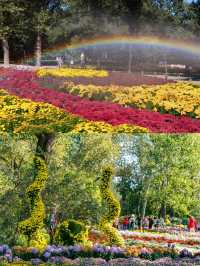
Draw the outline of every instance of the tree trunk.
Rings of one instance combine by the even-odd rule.
[[[141,214],[142,219],[144,219],[146,212],[147,202],[147,198],[145,198],[143,203],[142,210],[142,214],[141,212],[142,216]]]
[[[42,42],[41,35],[42,34],[38,33],[36,43],[36,66],[41,66],[42,49]]]
[[[4,66],[9,66],[9,62],[10,64],[9,59],[9,47],[8,40],[5,38],[3,38],[2,40],[2,44],[4,59]]]
[[[165,220],[166,216],[166,204],[164,203],[162,203],[160,213],[161,217]]]
[[[36,156],[38,156],[46,160],[46,155],[51,152],[51,148],[53,140],[55,139],[55,135],[54,134],[46,133],[42,134],[44,133],[40,134],[35,135],[37,136],[37,141],[38,139],[37,143],[36,152]]]
[[[146,209],[148,201],[148,194],[150,187],[150,182],[147,186],[143,200],[141,214],[142,219],[144,219],[146,213]]]
[[[174,217],[174,209],[172,207],[170,210],[170,217]]]

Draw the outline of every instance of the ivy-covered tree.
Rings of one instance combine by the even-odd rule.
[[[106,235],[108,239],[110,245],[124,246],[124,241],[122,237],[118,232],[113,226],[115,220],[119,218],[120,212],[121,212],[120,203],[116,197],[114,195],[111,189],[112,178],[113,172],[112,168],[108,166],[108,167],[104,168],[102,175],[100,178],[100,189],[102,200],[104,200],[107,205],[108,205],[107,212],[101,217],[100,224],[99,223],[100,228]]]
[[[37,137],[37,142],[35,155],[34,160],[35,170],[35,174],[33,183],[27,188],[26,193],[30,203],[30,217],[27,219],[19,223],[19,232],[27,237],[27,245],[32,246],[42,249],[47,245],[49,240],[48,238],[48,234],[45,230],[44,221],[46,217],[45,205],[44,205],[41,194],[45,187],[46,183],[48,179],[48,171],[47,167],[46,160],[47,153],[50,153],[51,145],[52,141],[54,138],[54,134],[45,134],[41,133],[36,135]]]

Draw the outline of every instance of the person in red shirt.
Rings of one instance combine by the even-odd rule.
[[[188,223],[188,230],[191,232],[195,232],[197,228],[197,222],[195,218],[191,216],[189,216]]]
[[[125,230],[129,229],[128,228],[129,223],[129,219],[128,216],[125,216],[123,222],[124,231]]]

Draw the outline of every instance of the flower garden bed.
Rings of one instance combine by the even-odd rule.
[[[18,97],[10,95],[4,90],[0,90],[0,132],[22,133],[26,133],[30,131],[37,131],[42,129],[50,133],[52,130],[56,130],[60,132],[70,132],[75,134],[83,132],[90,133],[124,133],[143,132],[147,132],[146,128],[141,128],[136,126],[124,125],[114,126],[101,122],[93,122],[82,119],[77,116],[73,115],[62,110],[50,104],[46,103],[33,102],[33,101],[22,99]]]
[[[125,239],[141,240],[148,241],[155,241],[159,243],[164,242],[169,244],[173,244],[177,243],[185,245],[194,246],[196,245],[200,247],[200,234],[198,233],[196,233],[195,237],[194,235],[188,234],[185,232],[179,232],[179,234],[165,233],[160,233],[142,232],[136,231],[130,232],[123,231],[121,232]]]
[[[127,124],[144,128],[151,132],[156,132],[169,133],[200,132],[200,120],[184,116],[177,116],[170,114],[162,114],[144,109],[142,110],[135,108],[127,108],[115,103],[96,101],[92,101],[87,99],[83,99],[79,96],[75,96],[70,94],[57,91],[40,86],[38,82],[35,72],[25,71],[10,70],[4,79],[0,81],[0,87],[6,89],[10,93],[18,96],[22,98],[29,99],[36,102],[42,102],[49,103],[79,117],[92,121],[98,121],[107,123],[115,126],[116,125]]]
[[[78,244],[69,246],[55,245],[49,245],[44,249],[40,250],[36,248],[28,247],[15,246],[11,248],[7,245],[0,245],[0,265],[78,265],[86,265],[84,266],[95,265],[109,266],[118,265],[164,265],[199,265],[200,261],[200,246],[198,240],[200,233],[193,233],[183,232],[179,234],[170,233],[170,231],[167,233],[154,232],[126,231],[121,231],[122,235],[127,238],[125,247],[107,246],[105,235],[95,230],[91,230],[88,244],[82,245]],[[133,239],[135,235],[141,239]],[[168,240],[174,241],[168,244]],[[103,243],[98,243],[98,240]],[[193,242],[187,242],[193,240]]]
[[[133,87],[115,86],[109,86],[77,85],[71,82],[66,82],[61,86],[61,90],[69,93],[75,95],[94,100],[99,100],[112,102],[117,103],[124,106],[136,107],[142,109],[147,109],[155,111],[159,111],[161,113],[168,113],[178,115],[186,115],[190,117],[196,118],[200,118],[200,86],[193,85],[188,83],[184,83],[168,84],[156,86],[137,86]]]
[[[122,235],[126,241],[126,246],[129,246],[131,254],[135,256],[139,253],[143,247],[145,252],[146,249],[146,253],[154,254],[156,250],[162,253],[166,251],[166,249],[170,250],[181,256],[185,256],[194,257],[199,255],[200,249],[200,232],[192,233],[184,231],[178,233],[177,231],[175,234],[173,230],[171,233],[169,229],[168,233],[153,232],[129,231],[120,231]],[[97,231],[90,231],[90,241],[101,244],[105,243],[107,240],[105,236],[101,233]]]
[[[42,68],[42,69],[37,70],[37,75],[40,77],[46,76],[63,77],[69,77],[73,78],[78,77],[82,77],[91,78],[96,77],[103,78],[108,76],[109,75],[107,71],[103,70],[85,69],[66,68],[52,69],[53,68],[47,69]]]
[[[51,83],[53,80],[53,83],[60,84],[67,80],[70,81],[74,82],[76,84],[80,84],[87,85],[91,84],[100,86],[113,85],[123,86],[144,85],[142,84],[151,85],[156,85],[165,84],[166,80],[162,78],[155,77],[149,76],[143,76],[139,74],[135,74],[124,72],[116,71],[118,72],[99,72],[99,76],[97,71],[96,72],[90,72],[86,69],[87,70],[82,70],[78,69],[75,75],[71,75],[70,71],[69,70],[67,74],[65,70],[66,75],[61,72],[50,69],[43,69],[38,71],[37,72],[39,77],[41,78],[40,81],[43,82],[47,81],[47,83]],[[172,80],[167,82],[171,83],[174,83],[173,79]],[[92,74],[94,73],[97,75]]]
[[[145,247],[141,245],[123,248],[117,247],[112,247],[104,245],[95,244],[92,246],[83,246],[79,245],[69,246],[48,246],[42,251],[32,247],[27,248],[16,246],[10,248],[6,245],[0,246],[0,263],[13,263],[18,265],[22,265],[26,263],[29,263],[33,265],[44,264],[53,265],[57,264],[62,265],[102,265],[106,266],[111,265],[177,265],[181,265],[180,262],[195,263],[200,262],[200,258],[199,253],[193,254],[186,249],[179,251],[173,247]]]

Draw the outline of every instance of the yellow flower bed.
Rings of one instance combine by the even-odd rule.
[[[0,131],[17,133],[26,132],[32,132],[41,130],[48,131],[58,130],[62,132],[73,129],[74,125],[82,121],[79,118],[65,112],[60,109],[55,107],[51,104],[34,102],[29,100],[21,99],[19,97],[7,94],[7,92],[1,89],[0,94]]]
[[[136,126],[127,125],[125,124],[117,126],[113,126],[109,124],[102,122],[88,122],[88,121],[76,125],[72,131],[72,133],[113,133],[147,133],[148,131],[148,129],[142,127]]]
[[[89,121],[82,119],[77,116],[68,113],[50,104],[46,103],[42,103],[30,101],[31,100],[22,99],[16,96],[10,95],[4,90],[0,90],[0,133],[6,132],[15,133],[25,133],[48,132],[52,132],[56,131],[63,132],[82,133],[80,132],[91,133],[95,132],[100,133],[120,133],[149,132],[146,128],[136,126],[126,125],[113,126],[109,124],[102,122],[95,122]]]
[[[177,115],[186,115],[191,117],[200,118],[200,86],[193,85],[185,82],[165,84],[163,85],[158,85],[146,86],[148,85],[130,87],[114,86],[77,85],[76,85],[71,82],[67,82],[62,86],[62,90],[65,89],[66,91],[79,96],[97,100],[105,100],[117,103],[126,106],[138,107],[143,109],[146,108],[154,111],[158,111],[162,113],[169,113]]]
[[[36,72],[39,77],[49,76],[62,77],[90,77],[88,78],[97,77],[106,77],[108,76],[108,72],[104,70],[85,69],[66,68],[58,68],[54,69],[48,68],[44,68],[46,69],[38,69]]]

